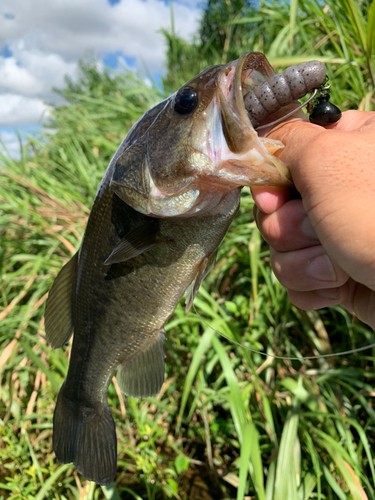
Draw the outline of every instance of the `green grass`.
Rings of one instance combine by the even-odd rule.
[[[85,482],[72,465],[60,465],[52,452],[52,417],[57,393],[67,371],[69,347],[55,351],[45,344],[43,318],[46,295],[59,269],[78,248],[95,192],[109,160],[129,128],[142,114],[165,96],[165,92],[145,84],[136,76],[125,72],[100,74],[90,60],[82,64],[79,82],[68,81],[61,93],[70,105],[55,107],[51,125],[56,134],[29,140],[18,162],[3,154],[0,159],[0,499],[183,499],[208,498],[218,499],[297,500],[375,499],[375,470],[374,349],[347,356],[303,360],[304,356],[337,352],[373,343],[375,334],[340,308],[302,313],[288,302],[287,295],[270,270],[268,249],[257,231],[252,215],[252,201],[248,190],[244,190],[240,212],[219,249],[217,262],[194,302],[197,309],[186,316],[181,303],[166,328],[168,334],[165,384],[159,396],[143,400],[122,397],[115,383],[109,388],[109,400],[117,426],[118,444],[118,470],[114,485],[104,489]],[[224,23],[222,47],[198,39],[191,45],[182,43],[173,33],[165,33],[169,44],[169,72],[165,79],[167,92],[181,78],[213,62],[233,58],[247,50],[263,50],[277,68],[316,57],[327,61],[333,87],[333,100],[343,108],[373,109],[374,34],[374,4],[347,1],[327,2],[329,8],[314,0],[285,3],[260,4],[259,11],[235,13]],[[216,333],[214,329],[246,347],[272,355],[296,357],[302,361],[268,358],[240,347]],[[171,77],[178,62],[182,71]],[[250,31],[247,40],[239,26]]]

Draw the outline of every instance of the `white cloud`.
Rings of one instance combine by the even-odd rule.
[[[64,75],[68,74],[73,75],[76,67],[76,63],[67,63],[58,54],[46,54],[37,50],[23,50],[13,44],[12,49],[12,57],[5,58],[0,56],[0,93],[7,92],[18,93],[24,96],[43,96],[45,99],[51,95],[51,90],[53,86],[62,86]]]
[[[31,47],[47,53],[57,53],[67,61],[73,61],[82,56],[87,48],[99,52],[110,52],[121,51],[128,56],[144,59],[151,71],[159,71],[163,68],[164,60],[163,36],[157,30],[170,27],[170,7],[160,0],[124,0],[112,6],[105,0],[16,0],[3,0],[0,12],[0,46],[5,43],[22,41],[25,50]],[[196,30],[200,11],[176,2],[173,7],[176,31],[180,36],[189,37]],[[14,14],[14,20],[3,16],[5,12]],[[195,3],[190,0],[188,4]]]
[[[135,59],[137,68],[143,70],[143,60],[151,73],[162,72],[165,64],[165,48],[163,36],[158,32],[161,28],[170,28],[170,8],[161,0],[123,0],[112,6],[105,0],[0,0],[0,52],[5,46],[11,51],[11,57],[0,57],[0,124],[17,126],[38,122],[46,109],[43,100],[53,101],[57,98],[51,92],[52,86],[62,87],[64,74],[74,75],[78,59],[82,57],[89,51],[101,55],[113,53],[122,53],[126,57]],[[173,4],[175,28],[176,34],[188,39],[197,29],[200,12],[197,6],[200,0],[182,0]]]
[[[33,92],[38,91],[40,86],[37,81],[28,71],[28,70],[18,65],[16,59],[12,57],[13,58],[0,58],[0,71],[1,75],[0,88],[1,91],[8,91],[12,90],[16,92],[27,93],[30,88]]]
[[[2,94],[0,97],[0,126],[14,126],[29,125],[39,123],[48,118],[49,109],[41,99],[25,97],[15,94]]]

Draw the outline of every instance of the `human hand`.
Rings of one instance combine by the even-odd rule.
[[[278,155],[289,168],[296,188],[302,198],[296,199],[292,191],[284,189],[253,187],[252,192],[256,204],[255,217],[259,228],[271,248],[271,261],[276,276],[287,289],[291,302],[301,309],[316,309],[340,303],[350,312],[375,329],[375,113],[370,112],[348,111],[343,114],[339,122],[325,128],[300,120],[292,120],[275,127],[267,137],[283,141],[285,149]]]

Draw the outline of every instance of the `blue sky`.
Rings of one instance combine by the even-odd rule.
[[[17,153],[18,141],[13,128],[26,133],[34,133],[48,117],[48,107],[44,102],[56,102],[57,98],[51,90],[53,86],[62,87],[65,73],[74,77],[78,59],[93,50],[108,66],[115,67],[120,59],[125,66],[143,72],[143,60],[152,74],[161,74],[165,68],[165,50],[163,36],[157,31],[171,26],[169,0],[0,0],[0,137],[13,155]],[[175,28],[179,35],[189,39],[196,31],[199,21],[201,0],[173,0]]]

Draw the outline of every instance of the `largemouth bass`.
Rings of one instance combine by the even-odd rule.
[[[272,153],[283,147],[281,143],[258,136],[250,119],[262,120],[276,110],[281,117],[296,98],[291,83],[284,78],[280,84],[288,94],[281,107],[271,103],[267,83],[276,75],[262,53],[247,53],[237,60],[225,65],[210,67],[191,80],[173,95],[150,110],[134,125],[113,157],[98,190],[79,251],[61,270],[52,287],[46,304],[45,323],[47,339],[54,349],[60,347],[74,334],[68,374],[58,396],[54,417],[53,447],[59,462],[72,462],[87,479],[106,485],[113,480],[116,470],[116,430],[107,401],[108,386],[116,370],[119,387],[124,394],[135,397],[147,397],[158,393],[164,381],[164,327],[185,292],[187,310],[191,306],[200,284],[214,263],[216,251],[238,209],[241,187],[254,185],[285,186],[292,184],[288,170]],[[324,66],[318,64],[319,82],[304,87],[303,95],[309,92],[308,87],[320,85],[325,76]],[[259,102],[266,111],[260,113]],[[246,111],[244,101],[250,102]]]

